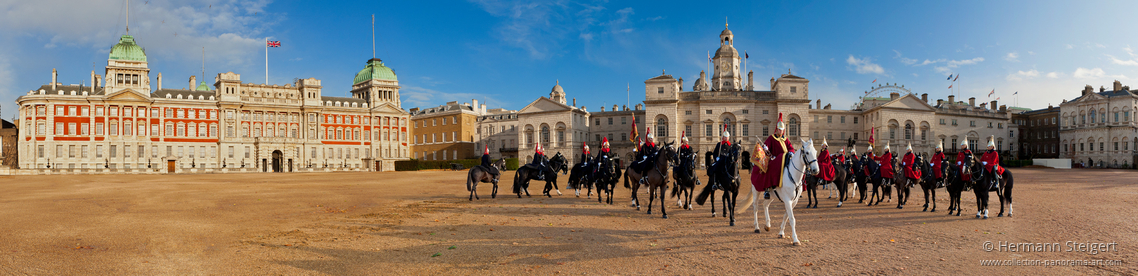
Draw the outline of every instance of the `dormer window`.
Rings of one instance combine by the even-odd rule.
[[[793,93],[797,93],[797,87],[793,86],[791,87],[790,88],[790,92]]]
[[[664,88],[662,87],[658,87],[658,94],[663,94],[664,92]]]

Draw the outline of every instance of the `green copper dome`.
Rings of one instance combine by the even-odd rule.
[[[386,67],[380,59],[374,58],[368,61],[367,66],[356,75],[353,84],[356,84],[374,79],[379,80],[397,81],[397,78],[394,72],[390,68]]]
[[[116,60],[122,60],[146,62],[147,58],[144,49],[137,45],[131,35],[125,35],[120,38],[120,42],[111,48],[109,59]]]
[[[210,87],[203,81],[202,80],[195,90],[198,91],[210,91]]]

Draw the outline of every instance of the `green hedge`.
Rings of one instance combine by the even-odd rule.
[[[428,170],[439,169],[448,170],[452,168],[451,164],[454,163],[462,164],[463,167],[468,169],[481,164],[481,160],[477,159],[448,160],[436,161],[429,161],[413,159],[403,161],[395,161],[395,171],[407,171]],[[506,170],[516,170],[519,166],[519,162],[517,158],[509,158],[506,162]]]
[[[518,158],[510,158],[506,159],[506,170],[516,170],[520,167]]]
[[[1003,166],[1010,167],[1021,167],[1033,165],[1033,160],[1027,159],[1023,159],[1025,160],[1006,160],[1002,162]]]

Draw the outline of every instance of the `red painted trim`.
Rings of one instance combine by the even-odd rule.
[[[218,139],[208,139],[186,138],[167,138],[166,137],[165,142],[214,142],[214,143],[218,141]]]
[[[322,141],[323,144],[334,145],[359,145],[362,143],[358,142],[357,142],[337,141]]]
[[[91,141],[90,137],[54,137],[53,140],[58,141]]]

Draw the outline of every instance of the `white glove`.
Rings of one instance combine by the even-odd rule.
[[[934,162],[930,162],[930,166],[935,166],[935,163]]]
[[[907,164],[904,162],[902,162],[903,167],[905,165]]]
[[[717,157],[716,156],[715,161],[719,161],[719,158]]]
[[[987,165],[989,163],[985,161],[982,162],[983,165]]]
[[[959,161],[958,160],[957,165],[961,165],[961,163],[963,162]]]

